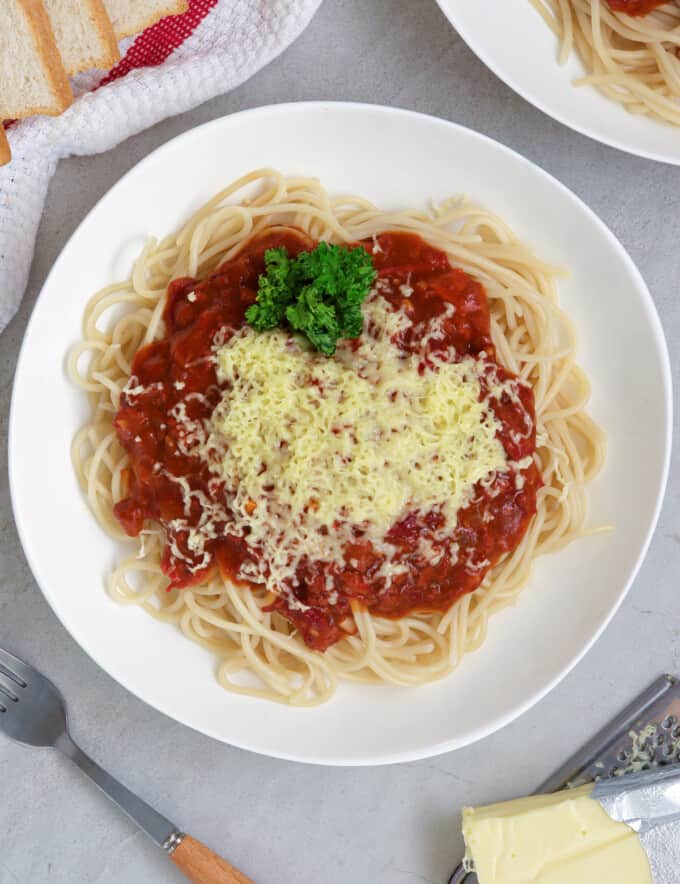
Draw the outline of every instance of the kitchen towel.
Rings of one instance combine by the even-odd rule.
[[[11,163],[0,168],[0,332],[16,312],[26,286],[37,232],[50,180],[60,158],[72,155],[87,155],[106,151],[136,133],[169,116],[181,113],[238,86],[278,55],[304,30],[322,0],[190,0],[188,12],[167,18],[121,45],[122,60],[109,72],[92,71],[73,78],[74,102],[60,117],[37,116],[13,124],[8,132],[13,157]]]

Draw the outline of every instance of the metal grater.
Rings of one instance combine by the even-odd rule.
[[[551,776],[537,788],[536,794],[544,794],[578,786],[604,778],[623,776],[628,773],[680,762],[680,680],[670,675],[660,677]],[[448,884],[476,884],[477,878],[460,864],[453,872]]]

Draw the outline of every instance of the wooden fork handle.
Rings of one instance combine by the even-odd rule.
[[[195,884],[253,884],[252,880],[243,874],[200,842],[186,834],[170,856],[174,864]]]

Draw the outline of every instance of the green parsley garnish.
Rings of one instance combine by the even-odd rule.
[[[285,248],[273,248],[264,252],[266,273],[260,276],[257,300],[246,312],[247,321],[258,331],[268,330],[287,324],[295,330],[304,333],[316,349],[328,356],[335,354],[337,341],[342,338],[355,338],[360,335],[363,325],[361,307],[377,274],[369,254],[362,246],[351,248],[321,242],[313,251],[301,253],[294,258],[290,258]]]

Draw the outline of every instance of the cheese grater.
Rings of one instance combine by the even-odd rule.
[[[604,779],[623,776],[680,761],[680,680],[670,675],[662,675],[552,775],[537,788],[536,794],[550,793]],[[453,872],[448,884],[477,884],[477,878],[460,864]]]

